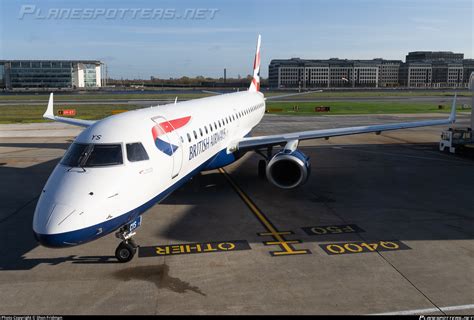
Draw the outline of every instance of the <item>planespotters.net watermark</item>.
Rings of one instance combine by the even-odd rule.
[[[61,7],[44,9],[36,5],[28,4],[22,5],[19,12],[18,19],[57,20],[85,20],[106,19],[111,20],[118,19],[122,20],[129,19],[158,20],[213,20],[220,9],[214,8],[186,8],[182,9],[168,8],[59,8]]]

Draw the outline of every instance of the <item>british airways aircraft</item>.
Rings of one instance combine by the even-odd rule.
[[[247,151],[256,151],[264,157],[259,164],[259,173],[265,175],[271,183],[278,187],[288,189],[300,186],[308,179],[310,172],[310,162],[308,156],[298,149],[299,141],[304,140],[418,127],[455,123],[455,96],[449,119],[307,131],[268,136],[250,137],[251,130],[260,122],[265,112],[265,101],[275,97],[265,98],[260,91],[260,35],[255,56],[252,81],[247,91],[219,95],[122,113],[96,121],[74,119],[54,116],[52,92],[44,118],[84,127],[55,168],[42,191],[34,213],[33,230],[38,241],[46,247],[64,247],[80,245],[114,232],[121,241],[114,254],[120,262],[129,262],[135,254],[137,247],[132,237],[142,221],[141,215],[155,204],[161,201],[201,171],[224,167],[234,162]]]

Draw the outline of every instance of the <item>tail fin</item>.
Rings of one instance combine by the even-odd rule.
[[[253,77],[249,89],[250,92],[256,92],[260,91],[260,75],[259,77],[260,69],[260,53],[261,35],[258,35],[257,45],[254,63],[253,72]]]

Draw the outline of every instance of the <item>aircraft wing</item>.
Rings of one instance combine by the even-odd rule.
[[[448,119],[434,120],[429,120],[389,124],[351,127],[328,129],[306,131],[274,135],[244,138],[229,147],[229,151],[257,149],[277,145],[284,145],[291,141],[296,141],[312,139],[325,138],[374,132],[378,134],[384,131],[430,126],[451,124],[455,122],[456,118],[456,96],[455,96],[452,104],[451,113]]]
[[[207,90],[200,90],[204,93],[205,93],[217,95],[221,95],[224,93],[220,92]]]
[[[48,104],[47,109],[43,115],[43,118],[65,123],[72,125],[84,127],[88,127],[95,123],[97,121],[88,120],[76,119],[63,117],[59,117],[54,115],[53,106],[54,102],[53,101],[53,93],[51,93],[50,96]]]

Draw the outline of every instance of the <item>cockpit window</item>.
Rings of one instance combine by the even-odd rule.
[[[148,154],[141,143],[131,143],[126,145],[127,154],[127,158],[130,162],[134,162],[146,160],[149,160]]]
[[[61,162],[61,164],[72,167],[90,167],[109,166],[123,164],[122,149],[120,144],[86,144],[74,143],[69,149]]]
[[[61,162],[61,164],[72,167],[79,167],[80,162],[82,161],[86,154],[85,151],[89,145],[85,144],[73,143],[68,150],[64,156]]]
[[[122,164],[123,162],[122,154],[121,145],[103,145],[97,144],[94,145],[91,153],[86,162],[86,167],[102,166],[106,166]]]

